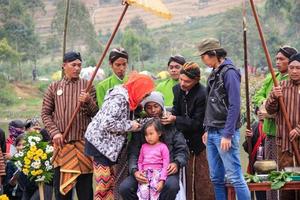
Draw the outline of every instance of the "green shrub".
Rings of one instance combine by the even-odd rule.
[[[1,88],[0,91],[0,105],[3,105],[8,106],[14,104],[16,101],[16,96],[15,98],[14,94],[12,94],[10,90],[5,87],[3,88]]]
[[[43,93],[46,91],[50,83],[51,82],[40,82],[38,86],[39,91]]]

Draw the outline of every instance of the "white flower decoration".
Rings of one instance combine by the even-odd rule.
[[[37,179],[34,181],[39,182],[43,182],[45,180],[45,176],[37,176]]]
[[[45,152],[48,154],[52,152],[53,152],[54,149],[53,146],[47,145],[46,148]]]
[[[30,146],[36,146],[36,143],[34,142],[29,142],[30,144]]]

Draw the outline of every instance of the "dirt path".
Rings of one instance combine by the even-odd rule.
[[[19,83],[15,83],[14,85],[13,83],[13,89],[16,93],[18,97],[25,98],[30,98],[35,97],[40,95],[40,91],[37,88],[30,85],[26,85],[22,83],[23,84]]]

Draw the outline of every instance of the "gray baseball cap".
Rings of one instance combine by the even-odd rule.
[[[218,40],[214,38],[205,38],[207,39],[203,39],[197,46],[198,50],[198,55],[200,55],[200,56],[209,51],[220,49],[222,49],[221,45],[220,44],[219,40]]]

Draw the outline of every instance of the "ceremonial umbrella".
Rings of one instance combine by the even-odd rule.
[[[147,11],[150,11],[155,14],[159,16],[163,17],[167,19],[170,19],[172,15],[171,14],[166,7],[161,1],[162,0],[124,0],[123,2],[124,8],[115,28],[111,35],[101,56],[99,61],[96,66],[96,68],[90,80],[89,81],[87,88],[86,87],[85,92],[89,92],[92,86],[93,81],[97,73],[97,72],[101,65],[116,34],[122,21],[129,6],[130,5],[136,5],[142,8]],[[63,134],[63,141],[67,137],[72,124],[76,116],[80,109],[81,105],[81,103],[79,103],[75,110],[75,111],[72,115],[71,119],[68,124]],[[58,155],[59,149],[54,153],[52,161],[54,161],[57,155]]]
[[[161,1],[162,0],[127,0],[126,2],[131,5],[137,6],[142,8],[147,11],[152,12],[152,13],[167,19],[171,19],[172,17],[172,15],[167,8]]]

